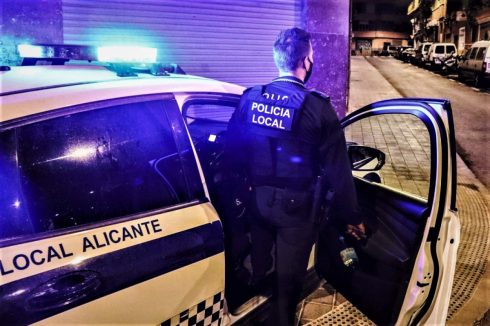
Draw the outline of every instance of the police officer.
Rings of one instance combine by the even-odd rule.
[[[280,32],[273,46],[274,60],[280,75],[269,84],[246,89],[230,121],[228,132],[234,165],[244,164],[248,172],[252,190],[250,227],[251,231],[253,280],[258,283],[273,270],[273,261],[275,260],[276,281],[274,315],[269,318],[274,325],[292,325],[312,245],[316,238],[315,231],[318,227],[311,211],[315,176],[325,171],[331,189],[335,192],[333,207],[336,217],[344,222],[348,232],[357,238],[365,231],[357,210],[357,200],[348,158],[345,139],[337,117],[327,97],[304,86],[313,71],[313,53],[310,34],[297,27]],[[275,243],[275,255],[271,254]]]

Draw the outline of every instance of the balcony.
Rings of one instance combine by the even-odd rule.
[[[414,0],[408,5],[407,15],[410,15],[418,9],[420,5],[421,0]]]

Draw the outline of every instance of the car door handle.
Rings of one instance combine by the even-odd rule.
[[[35,288],[31,294],[26,298],[27,309],[33,311],[41,311],[48,310],[65,306],[81,300],[94,293],[101,285],[100,275],[96,272],[92,271],[77,271],[57,276],[51,279]]]

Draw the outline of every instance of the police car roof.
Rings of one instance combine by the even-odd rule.
[[[167,76],[158,76],[142,73],[135,77],[118,77],[116,73],[101,66],[83,66],[68,65],[64,66],[36,66],[12,67],[10,71],[0,71],[0,122],[58,108],[96,101],[122,97],[161,93],[216,92],[241,95],[244,88],[237,85],[196,76],[189,75],[171,74]]]

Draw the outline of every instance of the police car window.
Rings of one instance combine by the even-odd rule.
[[[479,47],[476,57],[477,60],[482,60],[484,58],[485,54],[485,52],[486,48],[482,47],[480,49]]]
[[[207,120],[226,123],[230,120],[235,108],[235,104],[227,105],[212,103],[196,103],[188,105],[186,112],[186,117],[189,121],[190,119],[195,120]]]
[[[435,51],[435,53],[440,54],[444,53],[444,46],[436,46]]]
[[[430,179],[431,156],[430,135],[425,125],[418,117],[407,114],[383,114],[362,119],[350,125],[345,128],[346,140],[361,145],[376,148],[385,154],[385,165],[377,173],[382,184],[424,198],[428,198]],[[367,172],[353,172],[357,177],[373,180],[378,178]]]
[[[163,208],[189,201],[191,196],[185,179],[182,161],[183,154],[178,151],[164,105],[161,101],[147,101],[120,105],[72,114],[17,127],[0,133],[0,219],[0,241],[19,236],[92,223]],[[192,155],[191,150],[183,148],[187,155]]]
[[[446,48],[446,53],[448,54],[452,52],[455,53],[456,51],[455,47],[452,45],[447,45]]]
[[[184,116],[190,133],[194,141],[201,139],[201,138],[216,135],[226,130],[228,122],[234,112],[237,105],[238,101],[199,100],[194,100],[186,104],[183,110]]]

